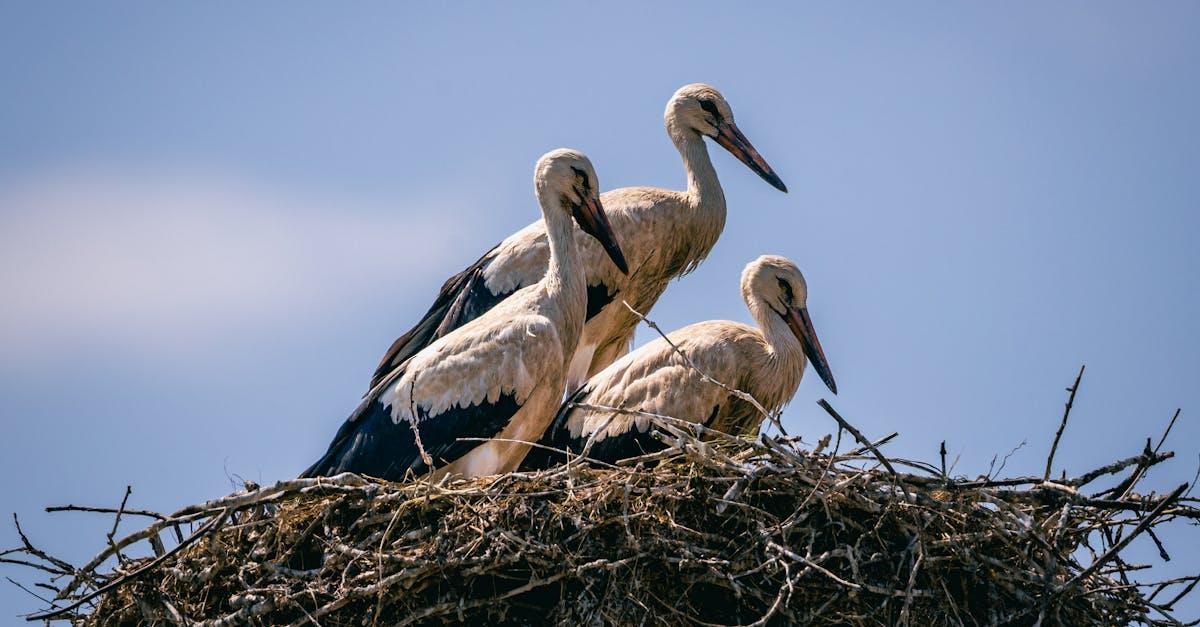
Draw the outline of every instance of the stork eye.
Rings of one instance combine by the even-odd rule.
[[[791,304],[794,298],[793,290],[791,284],[781,277],[777,277],[778,282],[786,303]]]
[[[700,107],[707,113],[711,115],[714,122],[721,122],[722,117],[716,105],[712,100],[706,99],[700,99],[698,102]]]
[[[572,170],[576,176],[576,178],[584,192],[591,192],[591,187],[590,180],[585,171],[578,168],[572,167]]]

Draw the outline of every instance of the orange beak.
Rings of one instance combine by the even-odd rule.
[[[715,141],[776,189],[786,193],[786,186],[774,171],[732,121],[719,123]]]
[[[582,204],[573,206],[573,217],[582,230],[599,241],[610,258],[622,273],[628,275],[628,266],[621,249],[615,238],[611,225],[600,201],[597,196],[591,195],[586,198]]]
[[[837,388],[828,363],[806,308],[802,307],[790,307],[783,317],[790,329],[800,342],[805,353],[818,375],[827,386],[833,394],[837,394]]]

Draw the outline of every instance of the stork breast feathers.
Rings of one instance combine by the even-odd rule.
[[[423,414],[430,421],[452,407],[464,408],[483,403],[495,403],[503,393],[513,395],[519,406],[525,402],[538,384],[546,378],[548,367],[563,363],[562,348],[556,327],[546,318],[537,314],[504,319],[488,318],[493,324],[463,327],[473,333],[448,335],[414,358],[405,374],[380,397],[380,402],[389,407],[393,422],[418,419],[413,413]]]

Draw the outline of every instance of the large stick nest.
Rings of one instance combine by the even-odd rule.
[[[1166,496],[1140,496],[1132,490],[1148,468],[1172,456],[1152,449],[1078,477],[1051,481],[1038,477],[971,480],[947,477],[942,467],[885,457],[865,440],[844,452],[843,430],[811,447],[785,437],[700,439],[675,423],[657,425],[671,449],[616,467],[575,462],[559,469],[462,481],[383,483],[348,475],[259,486],[166,516],[125,509],[70,508],[154,517],[150,525],[124,538],[114,537],[92,563],[76,568],[26,543],[0,557],[49,572],[56,605],[32,619],[65,619],[84,625],[149,624],[218,625],[400,625],[451,622],[595,624],[834,624],[866,625],[1129,624],[1178,625],[1171,607],[1195,586],[1196,577],[1153,583],[1135,581],[1145,571],[1122,560],[1119,552],[1133,539],[1171,520],[1200,517],[1181,487]],[[1090,496],[1084,491],[1104,476],[1119,480]],[[135,544],[154,548],[145,558],[129,557]]]

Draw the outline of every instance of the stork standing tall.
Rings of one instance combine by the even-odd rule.
[[[575,239],[572,218],[601,247],[620,270],[628,270],[599,198],[596,175],[587,157],[576,151],[559,149],[540,158],[535,171],[535,188],[542,211],[549,251],[541,279],[521,289],[482,315],[440,338],[383,376],[337,433],[326,454],[302,474],[306,477],[326,476],[349,471],[391,480],[403,479],[407,472],[477,476],[512,471],[522,459],[529,446],[513,440],[534,441],[543,433],[561,400],[567,363],[577,346],[585,320],[587,292],[582,258]]]
[[[689,325],[628,354],[590,379],[565,402],[539,444],[527,457],[522,469],[542,469],[565,459],[548,448],[580,454],[592,439],[587,458],[609,462],[663,449],[665,445],[649,434],[653,414],[677,418],[730,434],[753,433],[765,417],[752,404],[705,378],[705,374],[733,389],[748,393],[768,411],[776,411],[793,397],[809,361],[825,383],[836,395],[836,385],[807,311],[807,285],[798,268],[785,257],[765,255],[747,265],[740,280],[743,297],[759,328],[729,321],[710,321]]]
[[[670,280],[695,268],[710,252],[723,229],[726,217],[726,200],[703,138],[712,138],[775,188],[787,192],[784,184],[736,126],[730,106],[717,90],[701,83],[682,86],[668,102],[664,118],[668,134],[682,156],[688,182],[686,192],[647,187],[622,188],[603,193],[602,200],[634,273],[626,275],[604,260],[605,253],[595,240],[577,231],[575,236],[587,274],[587,322],[569,370],[568,390],[629,351],[638,320],[620,303],[623,299],[640,312],[647,313],[667,287]],[[538,221],[507,238],[463,271],[446,281],[431,308],[413,328],[395,341],[381,361],[372,380],[373,387],[394,368],[433,341],[496,306],[518,290],[539,280],[547,267],[549,251],[545,226]]]

